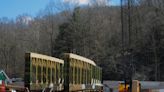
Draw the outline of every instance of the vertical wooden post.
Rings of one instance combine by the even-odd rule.
[[[35,80],[35,83],[38,83],[38,68],[37,59],[35,59],[35,62],[36,74],[35,78],[36,76]]]
[[[80,61],[80,68],[79,66],[80,70],[80,84],[82,84],[82,61]]]
[[[56,85],[56,61],[54,64],[54,79]]]
[[[52,61],[50,61],[50,83],[52,83]]]
[[[57,76],[58,74],[58,79],[57,84],[59,84],[60,72],[60,64],[58,62],[58,72]]]
[[[79,63],[77,59],[76,61],[76,84],[80,83],[79,82]]]
[[[132,83],[132,92],[140,92],[140,84],[138,80],[133,80]]]
[[[32,81],[32,79],[33,67],[33,62],[31,57],[30,59],[31,62],[30,67],[30,84],[34,83]]]
[[[47,60],[45,60],[46,66],[46,84],[48,84],[48,64]]]
[[[91,85],[92,83],[93,73],[93,69],[91,64]]]
[[[75,84],[75,62],[73,60],[71,61],[73,64],[73,84]]]
[[[82,84],[86,83],[85,82],[85,69],[83,61],[82,63],[82,81],[83,83]]]
[[[90,64],[86,63],[87,67],[87,85],[89,82],[89,66],[88,65]]]
[[[41,84],[43,84],[43,59],[40,59],[41,63]]]

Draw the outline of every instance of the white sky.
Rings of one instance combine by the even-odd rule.
[[[79,4],[88,4],[89,2],[89,0],[79,0]]]
[[[64,0],[64,2],[76,3],[81,4],[88,4],[89,2],[89,0]]]
[[[64,2],[76,3],[81,5],[90,4],[92,0],[64,0]],[[107,0],[96,0],[94,1],[101,2],[105,2],[103,1],[107,2]]]
[[[92,0],[64,0],[64,2],[75,3],[81,5],[91,4],[91,1],[94,1]],[[100,3],[104,2],[107,3],[107,1],[109,5],[119,5],[120,4],[120,0],[94,0],[95,1],[99,2]]]

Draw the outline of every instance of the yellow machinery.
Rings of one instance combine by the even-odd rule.
[[[129,88],[129,84],[120,83],[118,89],[119,87],[119,92],[128,92]]]
[[[139,81],[137,80],[133,80],[128,83],[120,83],[118,89],[119,87],[119,92],[141,92],[141,86]]]

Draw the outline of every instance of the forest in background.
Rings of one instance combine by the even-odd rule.
[[[48,4],[44,11],[41,11],[36,17],[32,18],[27,14],[23,14],[19,16],[14,20],[6,18],[0,18],[0,69],[2,69],[11,77],[24,77],[24,56],[25,52],[35,52],[52,56],[62,58],[62,53],[69,52],[84,56],[95,61],[98,66],[102,67],[103,71],[103,80],[122,80],[127,77],[131,76],[133,79],[144,80],[155,80],[157,81],[164,80],[164,67],[162,67],[164,64],[163,60],[164,60],[164,0],[131,0],[130,7],[128,7],[128,2],[124,2],[123,6],[110,6],[103,3],[98,3],[94,2],[93,5],[81,6],[75,6],[73,10],[69,5],[58,7],[52,2]],[[56,10],[63,10],[57,13],[56,14]]]

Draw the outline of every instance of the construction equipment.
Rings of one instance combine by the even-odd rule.
[[[118,89],[119,87],[119,92],[141,92],[141,86],[139,81],[137,80],[131,80],[129,81],[125,81],[125,83],[120,83]]]

